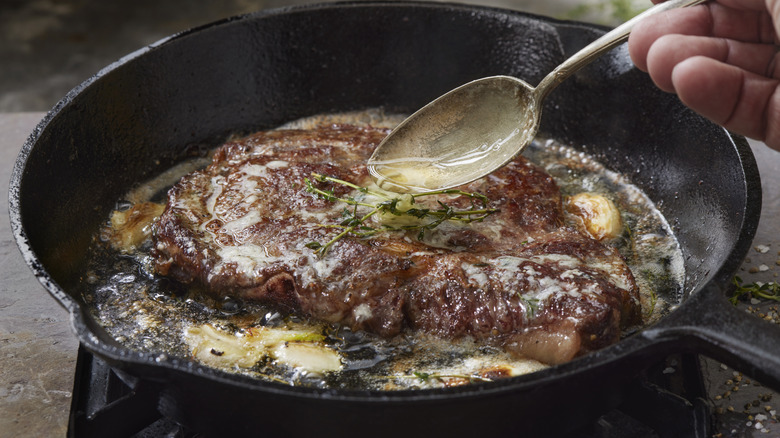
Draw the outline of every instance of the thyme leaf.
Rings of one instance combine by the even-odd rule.
[[[391,197],[384,193],[373,191],[344,180],[312,172],[311,178],[304,178],[305,191],[329,202],[341,202],[353,208],[345,207],[341,213],[341,221],[337,224],[320,224],[326,228],[336,228],[342,230],[324,245],[314,242],[306,243],[307,247],[313,249],[321,256],[327,252],[335,242],[350,234],[359,237],[368,237],[381,230],[366,225],[366,221],[376,214],[387,213],[397,216],[409,216],[419,220],[421,224],[407,225],[396,228],[386,225],[382,229],[397,231],[419,230],[417,236],[419,240],[423,240],[426,230],[432,230],[447,220],[458,221],[465,223],[480,222],[490,215],[500,210],[488,208],[489,199],[482,194],[467,192],[455,189],[448,189],[410,195],[409,204],[414,205],[417,198],[436,195],[464,196],[471,199],[471,205],[469,209],[458,210],[438,200],[438,209],[412,207],[404,209],[402,205],[402,199],[398,197]],[[360,199],[336,196],[334,190],[324,189],[318,186],[323,183],[339,184],[356,190],[363,195]],[[363,201],[367,195],[381,200],[373,204]],[[358,207],[364,207],[369,209],[367,213],[361,215],[358,211]]]
[[[413,372],[413,375],[422,381],[424,381],[424,382],[429,380],[431,376],[429,373],[421,372]]]
[[[539,300],[535,298],[528,298],[519,295],[519,299],[523,302],[529,321],[534,318],[539,307]]]

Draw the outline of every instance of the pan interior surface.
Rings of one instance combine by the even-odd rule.
[[[229,135],[270,128],[310,115],[379,108],[392,113],[409,113],[453,87],[484,76],[513,75],[534,84],[567,57],[603,32],[595,27],[499,10],[456,5],[413,3],[346,3],[274,11],[241,17],[186,32],[140,51],[109,67],[74,90],[50,112],[25,144],[14,172],[11,188],[12,227],[24,256],[53,295],[74,313],[74,326],[83,344],[121,370],[165,383],[172,414],[185,421],[198,422],[187,387],[194,385],[219,400],[213,414],[239,422],[246,420],[239,405],[250,402],[274,412],[294,402],[324,424],[333,425],[345,419],[322,410],[327,400],[339,409],[355,408],[347,417],[391,425],[390,415],[408,415],[412,422],[480,415],[496,424],[509,412],[524,412],[524,418],[547,418],[535,395],[549,401],[577,387],[575,399],[591,398],[614,404],[614,392],[600,389],[603,380],[617,382],[633,373],[609,366],[625,355],[620,345],[571,364],[494,386],[380,396],[369,392],[346,393],[281,387],[221,373],[163,356],[129,351],[115,341],[93,320],[80,293],[89,245],[117,201],[135,185],[224,141]],[[751,207],[748,187],[755,184],[755,169],[745,169],[747,145],[686,109],[677,99],[656,89],[645,75],[633,68],[624,47],[620,47],[563,83],[546,101],[539,134],[588,153],[641,187],[664,213],[682,248],[686,276],[685,293],[695,293],[711,281],[725,281],[746,251],[758,217]],[[280,412],[287,420],[270,428],[278,432],[311,428]],[[410,413],[400,402],[421,402],[427,409]],[[586,407],[572,417],[588,417],[601,407]],[[467,428],[463,420],[453,420],[445,429]],[[371,410],[385,402],[387,419]],[[575,380],[579,374],[589,372],[593,382]],[[463,400],[483,400],[477,406]]]

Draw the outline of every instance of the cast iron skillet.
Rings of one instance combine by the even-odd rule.
[[[757,225],[761,198],[757,167],[745,141],[689,112],[674,96],[659,92],[642,72],[635,70],[622,46],[562,84],[547,100],[540,133],[593,154],[643,188],[664,212],[682,244],[687,272],[686,297],[677,309],[657,323],[607,349],[532,375],[458,388],[391,393],[295,388],[220,372],[162,354],[133,352],[111,339],[93,318],[78,291],[82,281],[85,248],[118,199],[134,184],[160,172],[195,149],[216,145],[229,134],[273,127],[287,121],[320,113],[383,107],[389,112],[411,112],[443,92],[474,78],[498,74],[514,75],[534,84],[566,57],[602,33],[601,28],[507,11],[458,4],[393,3],[346,3],[277,10],[230,19],[174,36],[123,58],[72,91],[48,113],[24,145],[14,169],[10,193],[12,228],[23,255],[45,287],[69,312],[81,343],[128,379],[140,378],[161,388],[160,410],[174,419],[215,436],[231,432],[266,436],[368,434],[380,436],[485,433],[559,432],[587,421],[618,403],[622,385],[650,363],[672,352],[695,351],[714,357],[780,390],[780,330],[731,308],[725,298],[729,280],[747,252]]]

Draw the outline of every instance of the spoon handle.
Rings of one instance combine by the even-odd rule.
[[[544,98],[556,86],[575,72],[585,66],[604,53],[620,44],[626,40],[634,27],[638,22],[648,17],[668,10],[700,4],[708,0],[669,0],[652,7],[630,19],[594,41],[569,58],[557,67],[543,79],[535,89],[540,98]]]

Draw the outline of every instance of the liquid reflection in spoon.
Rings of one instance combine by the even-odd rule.
[[[502,86],[493,82],[480,84],[472,82],[449,93],[432,102],[396,127],[392,134],[394,143],[406,145],[401,153],[393,148],[377,148],[369,163],[369,170],[379,186],[384,189],[399,192],[422,192],[458,186],[473,180],[473,169],[481,169],[486,162],[497,160],[509,161],[517,154],[514,145],[518,142],[530,142],[536,134],[535,122],[537,118],[536,111],[526,105],[527,95],[518,92],[513,82],[507,82]],[[426,114],[427,108],[437,105],[436,114]]]

